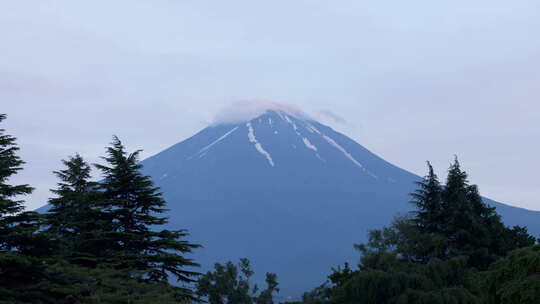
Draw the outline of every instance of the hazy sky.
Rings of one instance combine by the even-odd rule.
[[[28,201],[30,209],[43,204],[56,181],[50,172],[60,168],[60,160],[77,151],[94,163],[115,133],[132,149],[142,148],[146,157],[182,140],[208,125],[220,109],[236,100],[266,100],[293,104],[349,136],[392,163],[421,175],[425,172],[425,160],[431,160],[442,176],[455,153],[485,196],[510,204],[540,210],[540,21],[540,2],[515,0],[439,1],[428,0],[390,1],[296,1],[292,0],[250,1],[160,0],[152,1],[56,1],[0,1],[0,112],[10,115],[5,128],[19,139],[27,169],[13,180],[29,183],[38,189]]]

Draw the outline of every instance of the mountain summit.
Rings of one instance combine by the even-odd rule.
[[[189,229],[192,241],[202,243],[204,247],[196,252],[196,260],[203,265],[203,270],[211,268],[214,263],[246,257],[252,260],[256,273],[277,272],[282,290],[280,296],[296,296],[324,282],[331,269],[346,261],[354,263],[359,259],[352,245],[364,240],[368,230],[387,225],[397,213],[411,210],[408,194],[413,191],[420,177],[390,164],[349,138],[305,116],[277,108],[271,108],[247,120],[236,119],[210,126],[192,137],[169,148],[143,161],[145,173],[151,175],[162,190],[170,208],[170,228]],[[510,225],[527,225],[536,236],[540,231],[540,213],[489,201]]]

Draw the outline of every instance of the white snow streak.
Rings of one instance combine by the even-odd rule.
[[[209,149],[216,144],[217,144],[227,137],[228,136],[238,129],[238,127],[235,127],[235,128],[231,130],[213,142],[209,145],[203,148],[199,151],[199,153],[207,151]]]
[[[378,180],[378,176],[377,176],[368,170],[364,169],[366,168],[361,164],[344,148],[340,145],[334,140],[328,136],[323,134],[323,138],[332,145],[342,152],[348,158],[355,164],[361,168],[365,172],[372,177]]]
[[[284,118],[284,116],[281,111],[278,110],[274,112],[277,113],[279,117],[283,120],[287,120]]]
[[[248,129],[248,138],[250,142],[254,144],[258,152],[265,156],[272,167],[276,166],[275,165],[273,160],[270,154],[265,150],[264,149],[255,136],[253,127],[250,121],[246,125]]]
[[[316,134],[322,135],[322,134],[317,128],[312,125],[308,123],[306,123],[306,128],[312,133],[318,133]]]
[[[317,159],[318,157],[321,161],[325,162],[327,161],[323,159],[319,154],[320,153],[316,153]]]
[[[292,125],[295,131],[299,130],[298,129],[297,125],[291,120],[289,116],[285,115],[285,118],[288,123]]]
[[[309,140],[310,139],[308,139],[304,137],[303,140],[303,141],[307,148],[312,149],[310,150],[318,151],[317,147],[312,144]]]
[[[292,124],[293,123],[290,118],[286,115],[285,116],[285,120],[290,124]]]
[[[331,138],[325,135],[323,135],[323,138],[329,143],[335,147],[339,150],[348,158],[359,167],[363,168],[362,164],[361,164],[344,148]]]

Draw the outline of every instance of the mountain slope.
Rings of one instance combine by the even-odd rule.
[[[303,292],[323,282],[330,269],[346,261],[357,262],[358,256],[351,245],[364,240],[367,230],[377,228],[388,223],[397,213],[409,211],[412,207],[408,202],[408,193],[414,190],[414,182],[420,178],[385,161],[347,137],[317,122],[279,110],[270,110],[247,122],[214,125],[154,156],[143,161],[145,173],[150,174],[161,188],[170,205],[170,227],[190,229],[192,241],[202,243],[205,248],[197,251],[195,257],[207,270],[213,263],[247,257],[252,260],[260,277],[266,272],[277,272],[282,289],[281,296],[298,296]],[[488,201],[498,208],[507,224],[527,225],[536,235],[540,232],[540,213]]]

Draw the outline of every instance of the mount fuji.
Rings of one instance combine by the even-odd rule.
[[[194,252],[194,259],[202,265],[202,271],[210,269],[215,262],[236,261],[244,256],[251,260],[260,281],[265,272],[277,272],[283,297],[294,297],[324,282],[331,269],[347,261],[355,263],[359,257],[352,245],[364,240],[368,230],[378,228],[389,223],[396,214],[412,210],[408,195],[413,190],[420,177],[390,164],[346,136],[301,114],[281,109],[269,109],[252,118],[242,121],[214,124],[195,135],[143,161],[145,173],[153,177],[169,203],[170,228],[189,229],[191,241],[200,243],[205,247]],[[501,214],[507,225],[525,225],[537,236],[540,232],[540,212],[526,210],[487,200]]]

